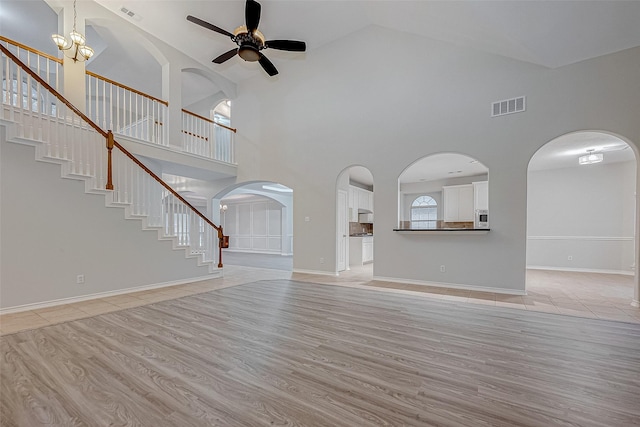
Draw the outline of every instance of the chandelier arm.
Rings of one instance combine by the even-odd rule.
[[[63,51],[64,55],[76,62],[81,61],[85,61],[91,58],[94,53],[93,49],[86,45],[86,40],[83,34],[77,32],[77,0],[73,0],[73,7],[74,16],[73,21],[73,29],[70,35],[70,40],[63,36],[56,34],[52,35],[53,40],[61,51]],[[73,57],[66,53],[68,51],[74,47]],[[78,56],[80,53],[80,59]]]

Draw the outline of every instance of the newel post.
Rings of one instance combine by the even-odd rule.
[[[224,248],[228,248],[229,246],[229,237],[224,235],[222,226],[218,229],[219,249],[219,259],[218,268],[222,268],[223,267],[222,258],[222,249]]]
[[[112,190],[114,189],[112,181],[112,150],[114,146],[114,139],[113,134],[111,130],[108,131],[106,146],[108,151],[108,155],[107,162],[108,162],[107,169],[107,177],[106,190]]]

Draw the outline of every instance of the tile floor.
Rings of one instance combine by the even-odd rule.
[[[482,304],[584,317],[640,323],[640,309],[629,306],[633,295],[633,280],[631,276],[529,270],[527,274],[527,296],[519,296],[417,285],[392,283],[372,280],[372,264],[343,272],[339,277],[295,273],[239,266],[226,266],[224,278],[203,281],[152,290],[143,291],[16,313],[0,315],[0,334],[7,334],[152,303],[255,281],[269,279],[290,279],[328,285],[354,287],[368,289],[375,288],[382,292],[409,293],[419,297],[425,297],[460,303]]]

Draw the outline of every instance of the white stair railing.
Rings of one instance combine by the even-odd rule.
[[[111,129],[117,135],[122,135],[164,146],[169,146],[168,129],[168,102],[159,99],[91,72],[87,71],[86,85],[87,101],[87,116],[104,129]]]
[[[113,150],[113,174],[112,181],[114,189],[111,193],[111,204],[125,206],[128,218],[139,217],[143,219],[145,228],[155,228],[160,229],[163,238],[173,238],[175,247],[187,249],[189,255],[200,255],[202,261],[207,262],[217,261],[217,235],[196,212],[142,169],[120,150]]]
[[[235,164],[234,134],[237,130],[186,110],[182,108],[182,135],[183,151],[227,163]]]
[[[104,138],[75,112],[37,81],[32,75],[21,68],[7,56],[2,55],[2,75],[3,79],[2,98],[2,118],[16,123],[16,137],[42,142],[37,147],[36,155],[43,160],[54,161],[63,164],[63,171],[67,176],[93,177],[96,188],[105,188],[105,159]],[[59,80],[58,75],[57,60],[22,48],[16,47],[29,60],[25,64],[44,81],[56,84]]]
[[[0,43],[2,76],[3,81],[19,83],[4,85],[2,99],[2,118],[16,123],[16,133],[13,137],[35,141],[37,159],[62,164],[63,176],[88,180],[87,191],[107,193],[109,205],[124,207],[127,217],[139,217],[147,228],[155,228],[161,231],[162,237],[173,239],[175,247],[186,249],[188,255],[198,256],[200,261],[218,261],[218,267],[222,267],[220,246],[225,240],[221,228],[215,225],[117,142],[113,138],[113,134],[104,131],[65,99],[46,82],[45,78],[20,61],[4,44]]]

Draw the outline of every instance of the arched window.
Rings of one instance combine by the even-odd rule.
[[[233,137],[232,132],[228,129],[221,126],[214,126],[214,137],[215,143],[216,159],[231,162],[233,162],[232,137]],[[215,108],[212,112],[212,120],[217,123],[228,127],[231,126],[231,104],[230,100],[222,100]]]
[[[411,228],[416,229],[433,229],[437,228],[437,202],[430,196],[424,195],[418,197],[412,202],[411,209]]]

